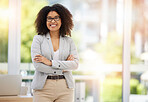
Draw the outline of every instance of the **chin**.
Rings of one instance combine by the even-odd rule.
[[[53,31],[58,31],[60,29],[58,28],[51,28],[48,30]]]
[[[59,29],[54,30],[52,29],[49,30],[53,32],[55,31],[59,31]]]

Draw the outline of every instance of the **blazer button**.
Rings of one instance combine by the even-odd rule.
[[[60,65],[59,66],[60,68]]]

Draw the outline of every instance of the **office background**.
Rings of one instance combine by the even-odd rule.
[[[144,100],[139,102],[147,102],[145,100],[148,100],[145,96],[148,94],[147,90],[148,90],[148,48],[148,0],[79,0],[13,0],[0,0],[0,74],[21,74],[24,78],[22,84],[28,87],[30,87],[32,76],[34,72],[34,68],[32,64],[31,59],[30,50],[33,37],[37,33],[35,32],[34,23],[35,19],[38,12],[43,6],[47,5],[51,5],[56,3],[60,3],[66,6],[73,14],[74,28],[72,32],[72,37],[77,46],[80,58],[80,65],[78,70],[73,72],[74,76],[76,76],[76,82],[81,82],[85,87],[85,102],[97,102],[98,96],[100,102],[120,102],[125,100],[129,100],[131,102],[138,102],[138,99],[142,100],[144,96],[145,101]],[[99,92],[93,91],[98,88]],[[93,83],[97,79],[98,83]],[[130,93],[125,96],[125,92]],[[93,95],[97,92],[97,96]],[[128,90],[124,90],[127,88]],[[30,90],[28,93],[32,91]]]

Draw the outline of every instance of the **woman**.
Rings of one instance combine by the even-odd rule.
[[[38,34],[39,35],[35,35],[32,43],[31,50],[32,61],[34,65],[35,69],[35,72],[32,84],[32,89],[34,89],[33,96],[33,101],[36,102],[74,102],[74,81],[72,75],[72,70],[74,70],[78,68],[79,60],[78,55],[75,44],[74,44],[73,40],[69,37],[67,36],[71,36],[71,31],[73,27],[72,15],[71,14],[68,9],[63,6],[60,4],[56,4],[52,6],[46,6],[41,9],[38,14],[35,23],[36,30]]]

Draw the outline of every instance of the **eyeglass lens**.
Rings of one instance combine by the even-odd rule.
[[[47,21],[51,22],[52,20],[57,21],[59,21],[60,17],[58,16],[53,17],[55,18],[47,17]]]

